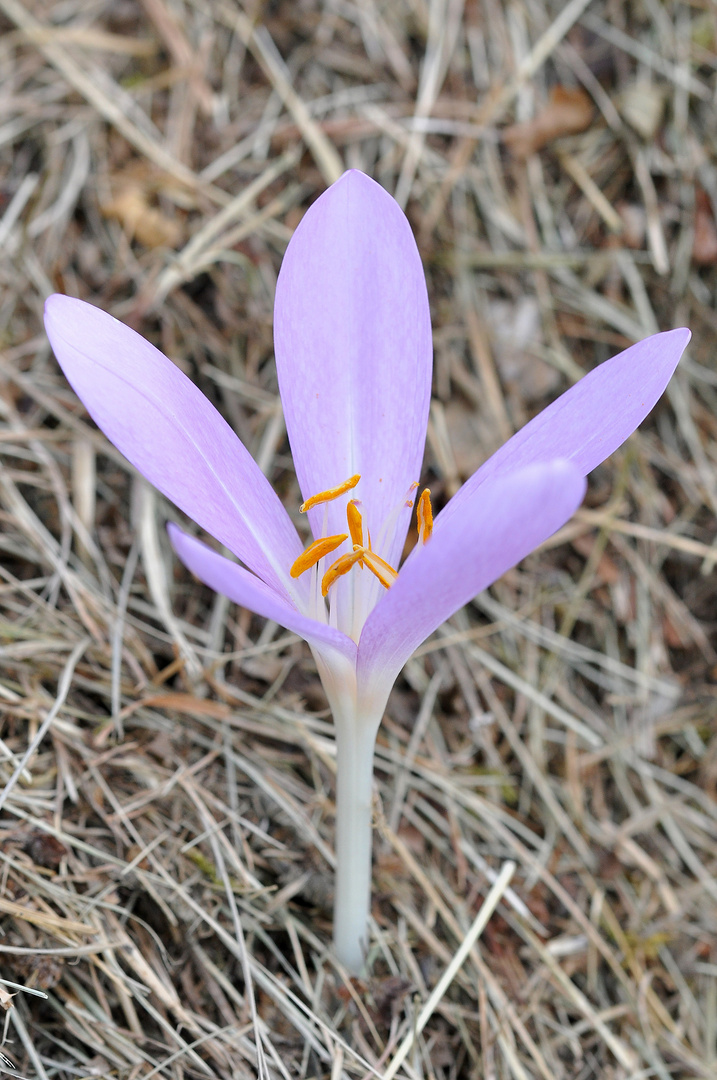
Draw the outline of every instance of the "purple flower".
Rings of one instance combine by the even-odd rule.
[[[415,648],[454,612],[557,530],[571,515],[583,497],[586,474],[617,448],[647,415],[663,391],[691,335],[684,328],[653,336],[595,369],[513,437],[471,477],[430,526],[430,500],[420,498],[421,539],[398,572],[423,456],[431,383],[431,329],[423,270],[408,222],[392,198],[364,174],[347,172],[308,211],[287,248],[277,286],[274,330],[279,385],[292,452],[314,542],[307,552],[289,515],[244,446],[201,392],[152,345],[105,313],[81,301],[57,295],[48,299],[44,321],[53,349],[71,385],[105,434],[160,491],[243,562],[234,563],[171,524],[171,542],[184,564],[213,589],[306,638],[312,649],[336,722],[338,765],[336,943],[341,957],[354,969],[360,968],[370,885],[370,804],[374,740],[393,682]]]

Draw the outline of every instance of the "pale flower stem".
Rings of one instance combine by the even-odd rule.
[[[351,973],[358,974],[363,970],[368,942],[368,919],[370,910],[372,843],[372,794],[373,762],[377,723],[355,716],[336,720],[337,761],[337,789],[335,850],[337,859],[334,922],[334,943],[337,957]]]

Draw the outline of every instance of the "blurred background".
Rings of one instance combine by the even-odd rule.
[[[0,1069],[27,1077],[415,1077],[482,1080],[708,1080],[717,1075],[717,578],[716,515],[717,7],[711,0],[514,0],[311,0],[241,3],[231,0],[0,0],[0,790]],[[180,515],[145,484],[96,430],[59,372],[41,327],[42,302],[54,290],[87,299],[124,320],[164,350],[220,408],[295,513],[299,500],[278,397],[272,346],[272,297],[283,250],[307,207],[348,166],[367,171],[401,202],[413,227],[428,279],[435,340],[434,392],[424,473],[437,507],[517,428],[599,362],[652,332],[688,324],[694,338],[666,395],[635,437],[592,475],[586,503],[560,534],[451,620],[411,661],[393,693],[380,735],[376,764],[373,937],[367,979],[347,980],[330,953],[334,767],[331,719],[307,646],[196,584],[170,554],[163,524]],[[511,889],[420,1035],[415,1022],[506,858],[518,863]],[[405,1036],[412,1048],[396,1074],[390,1063]]]

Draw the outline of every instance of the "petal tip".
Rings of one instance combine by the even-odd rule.
[[[167,521],[165,526],[171,546],[175,554],[185,566],[190,564],[192,550],[205,549],[220,558],[218,553],[190,533],[181,528],[178,524],[172,521]],[[201,577],[192,566],[188,567],[195,576]]]
[[[669,378],[674,371],[683,353],[691,339],[691,331],[684,326],[654,334],[632,347],[639,352],[643,347],[645,359],[650,358],[650,362],[655,365],[655,371],[661,371]]]
[[[356,169],[347,169],[333,186],[334,187],[343,184],[368,189],[381,188],[381,185],[363,171]]]
[[[104,320],[108,322],[117,322],[110,315],[94,305],[77,298],[58,293],[54,293],[47,298],[44,305],[43,319],[46,331],[52,340],[52,334],[59,335],[64,327],[68,326],[70,320],[82,319],[85,325],[90,318],[96,320],[98,325]]]
[[[365,200],[370,203],[373,199],[398,207],[391,195],[375,180],[367,174],[357,169],[349,169],[322,194],[313,205],[326,205],[342,194],[349,199],[358,200]]]
[[[44,309],[44,320],[46,327],[48,322],[52,322],[58,317],[62,315],[63,311],[67,309],[70,298],[60,293],[53,293],[45,300]]]
[[[672,358],[677,352],[677,360],[681,356],[691,339],[692,335],[691,331],[686,327],[680,327],[661,332],[644,339],[645,342],[650,342],[661,347],[664,351],[664,355]]]
[[[551,461],[528,465],[523,471],[526,476],[533,474],[536,484],[555,481],[555,492],[561,491],[565,493],[568,500],[572,497],[577,508],[584,496],[587,486],[587,477],[574,461],[566,458],[556,458]]]

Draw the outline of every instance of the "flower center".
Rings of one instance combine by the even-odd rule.
[[[348,533],[325,536],[313,541],[295,561],[290,569],[290,574],[294,579],[319,564],[322,559],[333,552],[350,537],[352,551],[341,555],[330,564],[323,574],[321,581],[321,595],[326,598],[331,587],[338,578],[350,572],[354,566],[368,569],[385,588],[389,588],[396,579],[398,571],[373,550],[370,531],[366,529],[366,539],[364,539],[364,526],[358,500],[350,499],[346,507]],[[360,474],[355,474],[343,483],[312,496],[300,505],[300,512],[304,513],[315,506],[335,500],[355,488],[360,479]],[[433,520],[429,489],[424,489],[418,501],[417,512],[418,540],[420,544],[425,544],[431,536]],[[399,511],[414,506],[409,494],[418,486],[416,482],[411,487],[404,502],[390,518],[397,517]],[[387,531],[385,525],[381,532],[384,539]]]

